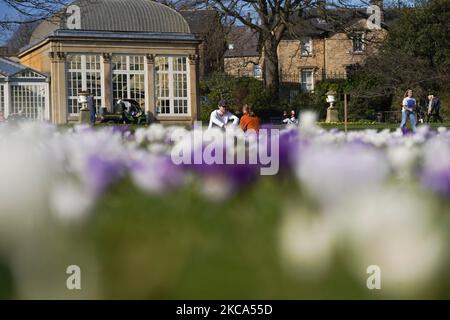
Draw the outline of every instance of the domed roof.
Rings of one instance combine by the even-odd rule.
[[[73,4],[79,6],[81,15],[80,19],[81,25],[81,30],[98,31],[125,32],[171,33],[190,33],[189,25],[180,13],[165,5],[149,0],[77,0]],[[58,29],[69,29],[67,26],[67,16],[64,14],[60,14],[50,19],[43,22],[35,29],[29,43],[43,38],[50,33]]]

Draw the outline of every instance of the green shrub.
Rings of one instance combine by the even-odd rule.
[[[354,80],[350,79],[346,80],[342,79],[328,79],[316,83],[313,93],[301,93],[296,96],[293,102],[288,107],[301,112],[307,109],[317,112],[319,120],[325,120],[329,105],[326,101],[326,92],[331,91],[336,92],[336,101],[333,106],[339,111],[339,120],[344,121],[344,94],[347,93],[348,105],[348,121],[360,121],[371,122],[377,120],[377,115],[379,112],[388,111],[392,103],[392,96],[380,97],[358,97],[356,92],[353,92]]]
[[[234,77],[221,73],[214,73],[200,83],[200,95],[206,98],[204,103],[202,104],[199,117],[203,121],[208,121],[211,112],[217,108],[218,102],[222,99],[226,99],[230,105],[230,109],[236,113],[240,113],[243,105],[248,104],[252,106],[256,114],[264,120],[267,120],[274,113],[279,114],[281,109],[269,91],[265,89],[262,81],[249,77]]]

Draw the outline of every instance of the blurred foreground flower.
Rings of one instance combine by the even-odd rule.
[[[350,145],[337,145],[325,143],[303,147],[298,165],[297,174],[300,182],[314,199],[324,206],[331,206],[339,202],[344,201],[350,196],[354,196],[363,191],[369,189],[377,189],[384,182],[389,172],[388,168],[388,164],[384,156],[376,149],[369,147]]]
[[[450,196],[450,141],[442,138],[434,138],[425,146],[423,151],[424,155],[424,164],[422,173],[420,179],[425,186],[442,195],[448,197]]]
[[[356,274],[366,278],[364,271],[369,265],[378,265],[382,271],[382,287],[388,294],[396,296],[413,296],[422,293],[422,290],[431,290],[430,286],[437,277],[439,271],[441,271],[445,260],[445,238],[439,223],[439,218],[434,213],[434,209],[428,200],[420,199],[417,192],[406,187],[401,189],[387,188],[382,191],[366,194],[345,204],[329,214],[336,214],[336,219],[340,221],[352,253],[351,260],[349,264]]]
[[[316,279],[324,275],[330,269],[336,242],[336,233],[337,229],[332,225],[331,220],[326,217],[316,214],[313,212],[308,212],[303,209],[297,210],[290,208],[283,218],[280,231],[281,247],[281,251],[290,271],[299,276],[304,275],[308,278],[312,278]]]

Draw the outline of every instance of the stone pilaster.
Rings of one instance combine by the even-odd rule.
[[[101,105],[102,107],[106,107],[107,111],[112,112],[112,90],[111,85],[112,81],[111,54],[109,53],[103,53],[102,56],[102,69],[101,67],[102,73],[102,101]]]
[[[146,74],[147,78],[146,81],[145,104],[145,110],[146,114],[152,114],[156,118],[156,109],[155,86],[155,56],[152,54],[146,54]]]
[[[51,62],[51,110],[50,114],[52,123],[59,124],[63,124],[67,123],[67,94],[65,68],[66,57],[66,53],[58,51],[51,51],[49,55]]]
[[[199,98],[197,82],[199,71],[199,57],[196,53],[195,55],[189,55],[188,60],[189,58],[189,70],[190,92],[190,100],[191,116],[193,121],[196,121],[198,116],[199,110]]]

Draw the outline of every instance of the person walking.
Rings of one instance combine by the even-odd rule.
[[[443,123],[443,119],[440,115],[440,101],[439,97],[435,96],[431,93],[428,97],[429,102],[427,116],[427,123],[429,123],[430,117],[433,117],[433,121],[435,122],[439,121],[439,122]]]
[[[240,125],[241,129],[245,132],[248,130],[253,130],[257,132],[258,134],[260,127],[260,120],[254,113],[250,105],[245,104],[242,109],[243,115],[240,119]]]
[[[231,113],[228,109],[228,105],[226,101],[223,99],[219,101],[218,105],[218,109],[217,109],[213,111],[212,112],[210,116],[209,129],[210,129],[214,126],[224,129],[226,128],[229,121],[232,120],[233,124],[231,125],[235,126],[235,127],[239,125],[239,118]]]
[[[415,134],[416,130],[416,120],[414,112],[417,104],[416,100],[413,96],[413,92],[410,88],[404,93],[404,98],[402,104],[402,118],[400,126],[400,127],[404,132],[408,119],[410,122],[411,129]]]

